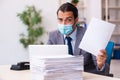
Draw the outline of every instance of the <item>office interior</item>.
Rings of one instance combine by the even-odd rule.
[[[40,15],[41,13],[42,19],[41,27],[42,25],[46,33],[41,37],[40,41],[41,39],[45,45],[46,41],[47,42],[49,32],[54,30],[57,29],[57,19],[56,12],[60,5],[65,2],[70,2],[70,0],[9,0],[0,0],[0,25],[1,23],[0,30],[0,65],[9,65],[14,64],[18,62],[25,61],[29,61],[29,50],[28,48],[24,48],[22,44],[20,42],[20,34],[23,33],[27,34],[26,30],[27,30],[26,24],[25,26],[17,15],[17,14],[22,12],[25,8],[26,6],[30,6],[34,5],[37,10],[41,10]],[[112,56],[110,68],[110,72],[115,75],[113,76],[120,79],[120,68],[119,70],[120,62],[120,0],[79,0],[79,5],[78,3],[77,7],[79,11],[80,21],[85,21],[88,26],[92,17],[96,17],[96,18],[100,19],[116,24],[116,27],[114,31],[110,40],[114,42],[115,43]],[[109,7],[105,5],[111,5],[110,8],[110,10],[104,10]]]

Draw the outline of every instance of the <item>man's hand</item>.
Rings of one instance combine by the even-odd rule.
[[[99,69],[101,69],[106,60],[107,54],[106,56],[106,51],[103,49],[101,50],[100,51],[96,58],[97,62],[97,65]]]

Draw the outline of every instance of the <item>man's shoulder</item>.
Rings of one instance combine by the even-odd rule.
[[[61,33],[57,30],[53,30],[53,31],[48,32],[51,34],[56,34]]]
[[[86,30],[84,27],[79,27],[81,26],[78,27],[77,25],[77,33],[79,34],[83,33],[81,34],[84,34]]]
[[[87,30],[83,27],[79,26],[77,26],[77,29],[82,31],[86,31]]]
[[[57,36],[62,34],[58,31],[60,30],[54,30],[50,32],[49,31],[49,35],[53,36]]]
[[[49,32],[54,33],[60,32],[58,30],[54,30]]]

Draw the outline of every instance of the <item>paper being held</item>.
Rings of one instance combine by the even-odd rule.
[[[87,30],[86,31],[80,44],[79,47],[80,48],[88,52],[93,54],[93,55],[97,56],[99,52],[99,50],[104,49],[106,48],[107,44],[109,41],[111,37],[113,31],[115,27],[115,25],[111,23],[106,22],[95,18],[92,18],[92,19],[89,25],[88,26]]]

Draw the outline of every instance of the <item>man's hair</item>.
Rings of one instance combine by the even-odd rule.
[[[74,18],[75,20],[78,16],[78,10],[75,6],[68,2],[63,4],[62,4],[57,11],[57,16],[59,11],[66,12],[70,11],[73,12]]]

